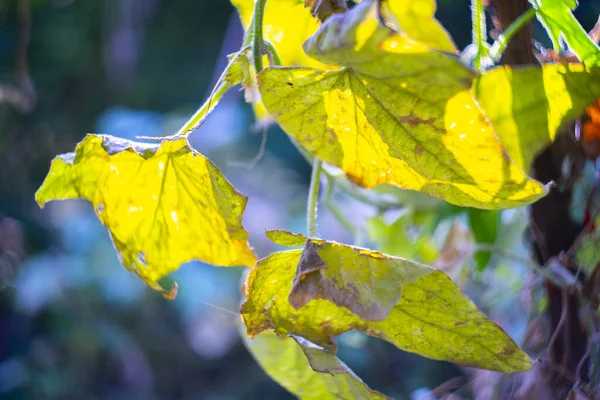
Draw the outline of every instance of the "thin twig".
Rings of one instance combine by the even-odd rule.
[[[255,156],[251,160],[247,162],[233,161],[228,161],[228,164],[235,167],[239,167],[247,169],[251,169],[255,167],[258,162],[262,159],[265,153],[266,147],[268,126],[265,126],[262,131],[262,135],[259,150]]]
[[[320,177],[322,169],[322,161],[316,157],[314,158],[309,191],[307,211],[307,233],[309,237],[317,237],[317,232],[316,219],[317,215],[318,199],[320,183]]]
[[[495,62],[499,61],[503,53],[511,39],[532,19],[535,17],[536,13],[535,9],[531,8],[521,15],[508,26],[505,31],[500,34],[497,39],[492,46],[490,50],[490,56]]]
[[[552,335],[547,348],[552,348],[565,321],[568,313],[567,306],[567,300],[566,291],[561,289],[562,302],[562,306],[561,315],[558,323]],[[565,360],[565,358],[562,359]]]

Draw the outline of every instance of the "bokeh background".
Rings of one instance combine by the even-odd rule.
[[[0,399],[292,399],[258,367],[240,340],[238,314],[244,270],[189,263],[173,275],[180,288],[176,300],[166,300],[120,266],[105,228],[98,222],[90,205],[83,201],[55,202],[40,210],[33,197],[56,154],[72,151],[88,131],[124,137],[172,135],[202,103],[226,63],[226,55],[239,49],[243,32],[233,8],[227,0],[0,0]],[[445,269],[478,305],[496,319],[519,343],[525,339],[525,327],[543,301],[523,297],[523,287],[530,284],[526,269],[517,262],[494,256],[482,275],[463,251],[473,239],[463,216],[448,211],[443,203],[396,192],[406,205],[401,209],[381,210],[336,191],[334,199],[358,230],[351,235],[324,206],[319,213],[320,232],[324,237],[348,243],[358,242],[394,254],[423,260]],[[249,201],[244,223],[257,254],[263,256],[276,249],[264,238],[264,228],[281,228],[303,232],[310,167],[277,126],[268,129],[265,154],[258,158],[263,132],[252,129],[253,116],[240,91],[232,90],[201,129],[191,135],[192,146],[212,159]],[[356,333],[341,336],[339,356],[372,387],[400,400],[434,395],[437,386],[452,383],[459,391],[470,371],[405,353],[384,342]],[[438,15],[462,50],[470,41],[470,12],[468,0],[440,0]],[[530,254],[524,239],[525,209],[502,213],[499,244],[526,259]],[[577,15],[588,30],[592,27],[600,10],[598,2],[581,0]]]

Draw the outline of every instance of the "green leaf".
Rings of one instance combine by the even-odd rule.
[[[326,21],[317,34],[305,42],[307,53],[324,62],[348,66],[338,71],[322,71],[306,68],[268,68],[259,75],[259,87],[265,107],[289,135],[308,151],[330,164],[339,167],[357,184],[369,188],[384,183],[422,192],[458,205],[490,209],[515,207],[531,203],[545,194],[547,190],[539,183],[526,176],[506,155],[492,128],[472,96],[471,85],[475,75],[456,58],[430,49],[402,33],[394,32],[380,23],[376,3],[365,0],[347,13],[333,16]]]
[[[370,389],[342,362],[336,357],[314,344],[299,337],[288,337],[278,338],[273,332],[265,332],[251,339],[244,336],[244,343],[265,372],[290,392],[302,400],[373,399],[388,399],[384,395]]]
[[[485,112],[510,158],[524,170],[529,170],[536,154],[554,140],[559,127],[583,114],[586,108],[600,97],[600,67],[587,68],[579,64],[560,65],[556,64],[547,64],[539,68],[527,67],[521,68],[500,67],[492,70],[478,78],[473,86],[473,90],[478,102]]]
[[[572,13],[571,11],[577,7],[577,0],[529,0],[535,8],[538,20],[542,23],[553,43],[554,49],[558,51],[564,50],[562,45],[563,40],[582,62],[589,66],[600,64],[600,49],[591,39]]]
[[[531,366],[530,360],[500,328],[483,314],[460,291],[445,274],[416,263],[368,250],[314,239],[310,239],[311,245],[325,265],[307,273],[307,264],[302,262],[303,249],[276,252],[259,261],[248,277],[245,286],[247,301],[241,306],[241,314],[250,337],[272,328],[279,335],[297,335],[327,349],[336,349],[332,338],[351,330],[358,330],[387,341],[404,350],[431,358],[450,361],[458,364],[506,372],[527,371]],[[374,304],[383,309],[390,303],[394,295],[400,299],[393,307],[385,320],[365,321],[345,306],[361,313],[370,305]],[[287,299],[301,281],[320,282],[303,289],[308,298],[315,298],[296,310]],[[319,297],[333,298],[344,291],[348,284],[359,289],[358,301],[340,306]]]
[[[489,211],[470,208],[467,212],[470,227],[476,243],[493,245],[496,241],[500,222],[501,211]],[[492,255],[490,251],[481,251],[474,254],[474,257],[478,271],[483,271],[487,265]]]
[[[247,242],[248,234],[241,225],[247,198],[235,190],[214,164],[191,148],[185,138],[166,140],[159,145],[137,143],[109,136],[89,134],[77,147],[75,152],[56,157],[44,182],[36,194],[36,200],[42,208],[47,201],[82,198],[91,201],[99,219],[109,230],[123,267],[136,274],[155,290],[164,290],[157,282],[186,262],[197,259],[208,263],[225,266],[253,266],[255,257]]]

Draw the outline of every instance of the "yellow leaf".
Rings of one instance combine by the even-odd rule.
[[[600,98],[600,68],[596,67],[587,68],[580,64],[561,65],[557,64],[547,64],[537,68],[531,67],[513,68],[506,66],[496,68],[479,77],[474,84],[474,92],[478,102],[485,111],[488,118],[494,127],[509,156],[524,170],[529,170],[536,154],[554,140],[558,129],[566,123],[580,117],[588,106]]]
[[[307,38],[314,34],[319,26],[319,21],[311,15],[310,10],[305,8],[302,0],[273,0],[266,3],[263,25],[263,36],[265,40],[273,44],[284,66],[303,65],[323,69],[332,69],[332,67],[324,64],[306,55],[302,49],[302,45]],[[243,26],[246,32],[252,19],[254,0],[230,0],[238,11]],[[254,114],[259,124],[265,125],[271,123],[272,119],[262,103],[258,101],[253,103]],[[293,23],[290,23],[290,16],[293,16]]]
[[[279,245],[286,247],[303,247],[306,243],[307,239],[304,235],[300,234],[293,233],[285,230],[266,230],[266,236],[273,242]]]
[[[233,188],[216,166],[203,156],[190,148],[185,138],[166,140],[159,145],[137,143],[113,137],[89,134],[77,147],[75,152],[58,156],[53,160],[49,174],[36,194],[36,201],[42,206],[52,200],[84,198],[92,203],[99,219],[109,230],[123,266],[136,274],[155,290],[164,290],[157,282],[184,263],[195,259],[221,266],[254,265],[255,257],[247,242],[248,234],[241,225],[247,199]]]
[[[300,65],[321,68],[331,68],[307,56],[302,49],[302,45],[305,40],[315,33],[319,25],[319,21],[311,15],[310,10],[305,8],[302,0],[274,0],[266,2],[263,24],[263,38],[274,46],[281,59],[282,65],[287,66]],[[230,0],[238,11],[243,26],[246,31],[252,19],[254,0]]]
[[[490,123],[473,98],[471,88],[475,74],[454,57],[432,50],[403,33],[394,32],[381,24],[376,2],[364,0],[348,13],[333,16],[326,21],[317,34],[306,41],[305,48],[309,54],[322,61],[347,67],[339,71],[321,71],[309,68],[270,68],[259,74],[259,87],[264,105],[285,131],[307,150],[328,163],[341,168],[356,184],[369,188],[385,183],[422,192],[458,205],[489,209],[516,207],[531,203],[547,193],[546,187],[526,175],[505,153]]]
[[[351,284],[359,289],[358,304],[386,304],[394,294],[399,297],[384,320],[370,321],[361,318],[347,307],[322,298],[318,291],[313,292],[313,298],[296,310],[288,301],[303,267],[300,260],[304,251],[299,249],[277,252],[259,261],[249,274],[245,286],[247,301],[241,306],[241,314],[250,337],[272,329],[279,335],[298,335],[332,352],[336,347],[332,339],[347,331],[358,330],[387,341],[404,350],[435,359],[450,361],[462,365],[506,372],[524,371],[531,368],[531,361],[500,327],[486,317],[454,284],[444,273],[409,261],[368,250],[321,240],[309,239],[318,245],[317,252],[328,268],[315,269],[330,294]]]
[[[436,4],[435,0],[382,0],[382,4],[389,9],[392,15],[393,26],[397,31],[404,32],[413,39],[433,49],[441,50],[453,53],[457,52],[456,47],[447,31],[443,27],[434,17],[436,9]]]
[[[302,400],[377,399],[389,399],[380,393],[370,389],[342,362],[336,357],[315,344],[298,337],[290,337],[278,338],[273,332],[265,332],[252,339],[244,337],[244,343],[265,372],[290,392]]]

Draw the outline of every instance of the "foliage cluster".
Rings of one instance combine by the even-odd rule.
[[[284,387],[301,398],[386,398],[369,388],[336,357],[334,338],[353,329],[383,339],[406,351],[467,366],[505,372],[530,370],[532,362],[502,329],[482,313],[443,272],[421,263],[319,238],[315,225],[321,178],[326,176],[329,188],[338,184],[358,193],[364,188],[376,192],[411,189],[467,209],[477,238],[485,243],[494,232],[498,210],[529,205],[547,194],[550,182],[539,182],[527,175],[535,155],[555,138],[559,129],[580,115],[600,97],[600,50],[570,13],[575,4],[565,0],[531,0],[532,7],[490,45],[486,41],[482,1],[473,1],[473,44],[461,54],[443,27],[435,19],[435,0],[364,0],[351,8],[339,0],[232,0],[247,31],[239,51],[229,57],[229,63],[205,104],[176,134],[156,144],[129,141],[106,135],[88,134],[72,153],[57,156],[35,198],[41,206],[52,200],[83,198],[92,203],[99,219],[108,229],[122,265],[169,298],[176,295],[177,287],[167,276],[185,262],[197,260],[220,266],[250,266],[244,289],[246,300],[239,310],[250,339],[245,342],[263,368]],[[241,84],[260,124],[278,123],[313,165],[307,212],[307,236],[280,230],[266,232],[272,242],[288,248],[257,261],[242,224],[247,198],[235,189],[212,162],[189,146],[187,137],[199,128],[227,90]],[[571,49],[579,60],[519,68],[495,67],[512,36],[534,16],[543,23],[557,51]],[[490,253],[479,253],[477,263],[484,269]]]

